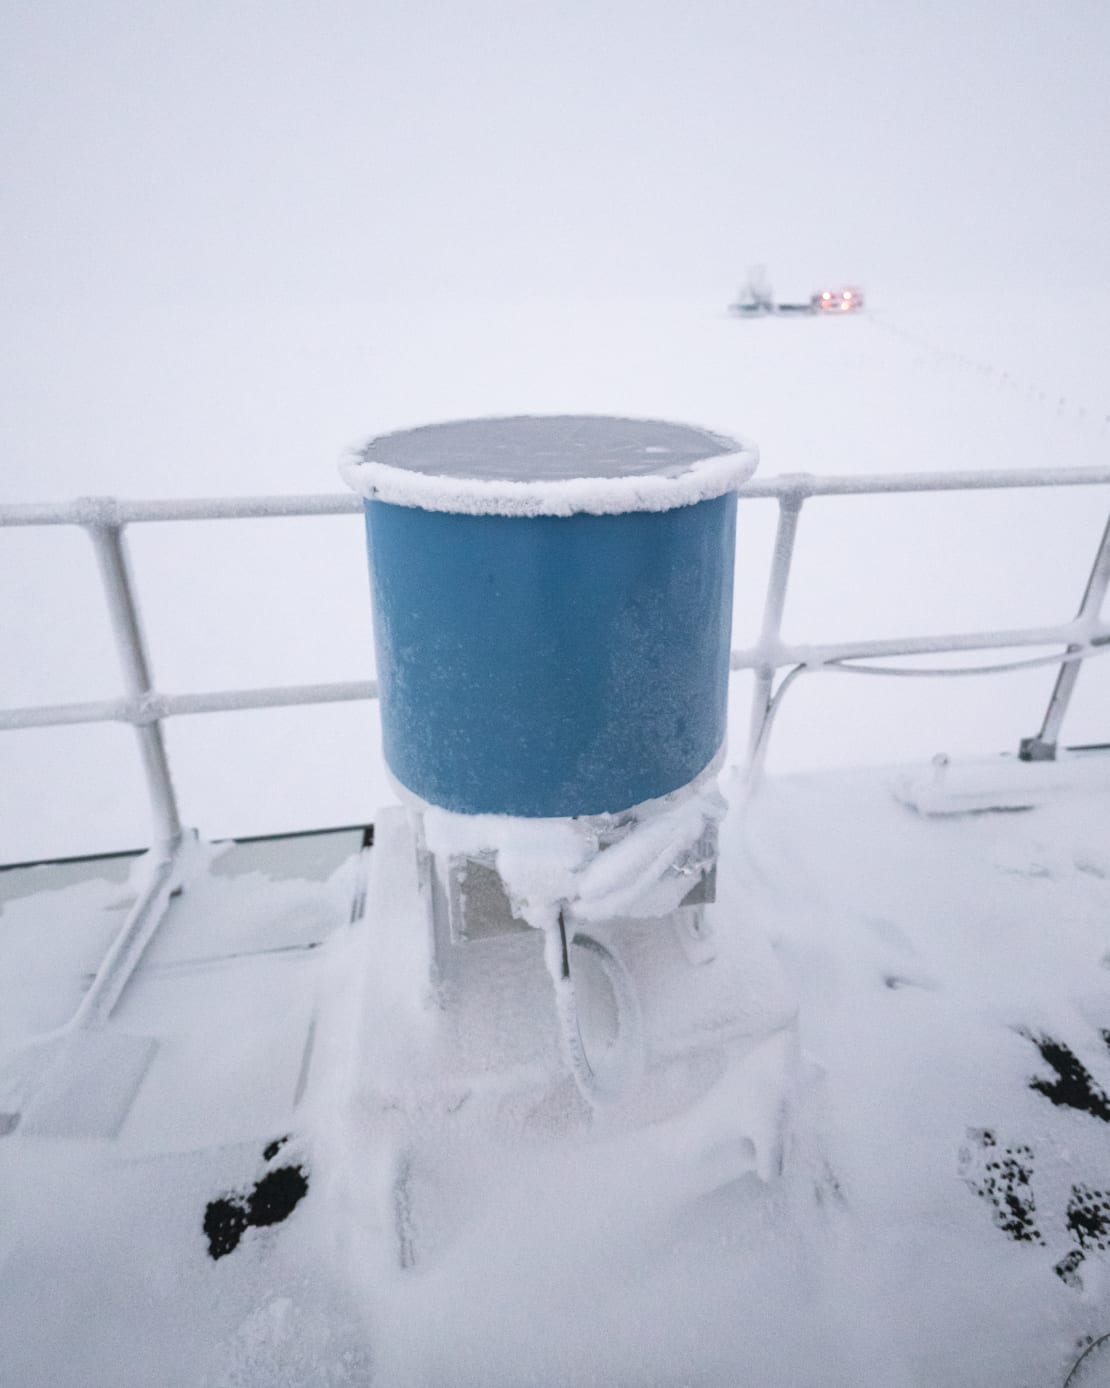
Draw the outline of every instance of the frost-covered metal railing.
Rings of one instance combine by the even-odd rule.
[[[1110,625],[1100,622],[1101,607],[1110,581],[1110,516],[1103,531],[1077,615],[1070,621],[1052,626],[794,646],[781,642],[781,627],[800,513],[809,498],[825,497],[1097,485],[1110,482],[1110,468],[1069,469],[1001,470],[818,477],[807,473],[748,483],[739,494],[741,498],[775,497],[779,513],[760,635],[755,647],[731,652],[732,670],[751,669],[755,675],[747,753],[747,773],[750,780],[760,774],[776,712],[789,688],[800,674],[815,671],[910,677],[949,677],[996,673],[1045,665],[1059,665],[1056,683],[1039,734],[1022,740],[1018,753],[1023,760],[1053,760],[1059,734],[1083,660],[1097,652],[1110,650]],[[1064,654],[1035,656],[1002,663],[934,668],[882,665],[875,662],[897,658],[1062,645]],[[775,688],[775,675],[784,667],[788,672]]]
[[[779,513],[760,636],[755,646],[731,652],[732,670],[752,670],[755,680],[748,746],[749,774],[759,773],[775,715],[786,691],[800,674],[817,670],[911,676],[948,676],[1059,664],[1058,679],[1040,732],[1022,742],[1021,755],[1027,760],[1052,758],[1082,660],[1110,648],[1110,627],[1099,616],[1110,579],[1110,520],[1104,531],[1077,616],[1060,624],[1003,631],[958,632],[925,637],[798,645],[783,644],[781,628],[799,518],[805,503],[813,498],[888,494],[1110,485],[1110,467],[839,476],[789,475],[749,482],[737,493],[740,501],[775,500]],[[373,699],[379,693],[375,680],[175,694],[155,691],[123,532],[127,525],[181,521],[343,515],[361,511],[361,498],[345,494],[128,502],[99,496],[70,502],[0,506],[0,527],[72,525],[86,529],[95,549],[122,668],[125,693],[120,699],[0,710],[0,730],[112,721],[131,723],[136,729],[152,806],[155,844],[179,843],[182,829],[162,732],[163,721],[176,715]],[[906,657],[1047,647],[1064,647],[1062,654],[1019,659],[1005,664],[934,669],[880,665],[875,662]],[[787,671],[776,687],[776,674]]]

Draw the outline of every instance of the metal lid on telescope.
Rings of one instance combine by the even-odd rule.
[[[581,415],[492,418],[429,425],[375,437],[343,461],[339,467],[348,485],[367,499],[435,511],[512,516],[558,516],[668,510],[723,495],[747,481],[759,462],[755,446],[696,427],[661,421]]]

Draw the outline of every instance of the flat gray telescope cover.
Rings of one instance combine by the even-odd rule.
[[[646,510],[664,510],[721,495],[741,485],[754,471],[758,456],[752,445],[695,427],[662,421],[571,415],[480,419],[429,425],[373,438],[340,466],[346,481],[366,498],[436,510],[485,514],[564,515],[582,512],[599,514]]]

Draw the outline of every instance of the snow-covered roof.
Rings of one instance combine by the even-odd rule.
[[[896,798],[890,773],[854,771],[771,780],[751,803],[726,779],[735,810],[723,827],[715,928],[767,938],[796,997],[802,1063],[779,1177],[721,1182],[748,1140],[721,1145],[724,1119],[749,1119],[775,1091],[750,1073],[725,1110],[700,1105],[625,1133],[612,1111],[579,1132],[572,1086],[527,1123],[528,1067],[509,1078],[497,1128],[469,1127],[452,1147],[453,1124],[503,1090],[505,1076],[446,1065],[443,1090],[396,1088],[409,1039],[439,1014],[398,967],[397,941],[419,943],[404,906],[417,866],[382,829],[373,849],[360,831],[228,850],[178,898],[109,1026],[114,1036],[158,1043],[115,1137],[49,1136],[15,1128],[0,1139],[4,1284],[0,1324],[6,1382],[201,1385],[638,1382],[801,1388],[928,1384],[1062,1388],[1078,1358],[1110,1328],[1110,793],[1089,782],[1055,791],[1027,813],[921,815]],[[133,892],[121,861],[0,873],[0,1015],[6,1049],[65,1018]],[[503,1050],[532,999],[513,996],[514,965],[495,940],[476,940],[467,956],[493,987],[458,1016],[481,1032],[473,1057]],[[379,1190],[417,1212],[416,1268],[400,1265],[389,1231],[367,1218]],[[433,1148],[395,1147],[401,1110],[422,1113]],[[1101,1384],[1097,1347],[1071,1386]],[[461,1060],[450,1029],[435,1043]]]

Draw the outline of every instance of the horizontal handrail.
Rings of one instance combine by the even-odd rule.
[[[173,716],[376,699],[379,693],[377,680],[358,681],[191,693],[174,695],[151,691],[139,697],[63,705],[37,706],[0,710],[0,730],[117,721],[143,727]]]
[[[733,651],[729,663],[733,670],[756,669],[766,664],[779,668],[789,665],[819,666],[845,660],[960,653],[1001,649],[1063,645],[1085,641],[1087,634],[1078,622],[1073,620],[1056,625],[996,631],[791,645],[774,642]]]
[[[0,731],[118,721],[142,727],[175,716],[373,700],[381,694],[377,680],[356,681],[177,694],[150,693],[136,698],[0,709]],[[1076,622],[1071,622],[1055,627],[1041,627],[1006,631],[804,645],[757,646],[731,651],[730,668],[734,671],[801,666],[814,669],[847,661],[1052,646],[1098,647],[1110,641],[1110,629],[1098,629],[1085,641]]]
[[[206,520],[285,518],[353,514],[362,510],[363,499],[351,493],[278,495],[155,500],[125,500],[108,497],[88,497],[62,502],[0,504],[0,527],[67,525],[94,526]],[[782,499],[833,496],[1066,487],[1110,484],[1110,467],[973,470],[944,470],[895,474],[851,474],[824,476],[802,473],[752,479],[737,490],[738,500]]]
[[[1110,484],[1110,468],[1085,467],[1081,468],[1056,468],[930,471],[898,474],[852,474],[817,476],[805,473],[780,475],[763,480],[757,478],[741,487],[737,494],[740,499],[803,499],[825,496],[848,496],[979,490],[998,490]]]
[[[87,526],[122,526],[128,524],[206,520],[288,518],[341,515],[359,512],[363,506],[362,498],[352,493],[310,495],[266,495],[235,497],[156,500],[126,500],[109,497],[86,497],[64,502],[42,503],[19,503],[0,506],[0,527],[68,525]]]

